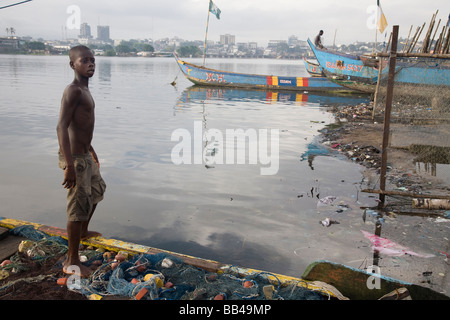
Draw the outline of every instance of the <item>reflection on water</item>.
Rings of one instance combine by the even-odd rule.
[[[233,101],[237,101],[241,102],[248,101],[253,101],[270,104],[285,103],[292,103],[298,106],[322,106],[320,107],[347,105],[356,105],[361,103],[368,102],[367,95],[349,94],[333,94],[316,92],[312,93],[304,92],[275,91],[271,90],[253,90],[245,89],[223,88],[195,86],[191,86],[184,90],[177,106],[183,107],[187,105],[191,102],[195,102],[212,100]]]
[[[409,146],[409,151],[418,156],[414,159],[414,163],[418,172],[422,173],[426,173],[432,176],[437,176],[444,181],[450,182],[450,172],[449,168],[450,162],[450,148],[448,147],[427,145],[421,145],[413,144]]]

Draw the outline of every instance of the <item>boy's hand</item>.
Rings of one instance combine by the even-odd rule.
[[[75,170],[73,166],[68,166],[64,171],[64,180],[61,184],[65,187],[63,188],[69,189],[75,187],[76,183],[76,175]]]

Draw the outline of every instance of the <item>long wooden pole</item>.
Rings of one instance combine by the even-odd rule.
[[[203,66],[205,66],[206,51],[207,45],[207,38],[209,22],[210,10],[211,4],[211,0],[210,1],[208,7],[208,12],[206,28],[205,38],[204,47],[203,62]]]
[[[412,192],[413,193],[408,192],[398,191],[391,190],[393,191],[385,190],[365,189],[363,189],[362,192],[367,193],[381,194],[393,196],[399,196],[417,198],[435,199],[439,199],[450,200],[450,196],[441,195],[423,194],[419,194]]]
[[[397,49],[399,25],[393,26],[392,41],[390,53],[389,66],[389,70],[387,87],[386,102],[385,110],[384,125],[382,147],[382,156],[380,172],[380,190],[385,191],[386,180],[387,162],[387,151],[389,142],[390,124],[391,109],[393,97],[394,80],[396,64],[397,53]],[[380,202],[380,207],[384,206],[385,196],[384,194],[380,194],[379,198]]]
[[[430,42],[429,47],[427,52],[431,52],[432,50],[432,45],[434,41],[435,37],[436,34],[440,25],[441,19],[439,19],[438,23],[432,38]]]
[[[372,113],[372,120],[374,120],[375,116],[375,112],[377,105],[378,96],[379,88],[381,82],[382,64],[382,57],[379,56],[378,59],[378,75],[376,88],[374,96],[373,108]]]
[[[403,52],[407,52],[406,51],[408,47],[411,33],[413,26],[414,25],[411,25],[407,40],[407,41],[403,49]]]
[[[427,23],[424,23],[420,30],[420,31],[411,48],[410,52],[414,52],[413,51],[424,28],[426,24]]]

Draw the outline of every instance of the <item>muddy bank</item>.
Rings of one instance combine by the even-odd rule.
[[[367,178],[368,188],[378,189],[379,179],[383,132],[383,122],[384,116],[382,112],[375,113],[374,120],[372,114],[373,110],[372,103],[331,109],[337,118],[337,123],[327,127],[320,131],[322,135],[321,142],[325,145],[364,167],[364,174]],[[397,143],[388,147],[387,180],[386,190],[399,190],[407,192],[449,196],[450,188],[447,181],[426,172],[418,172],[416,163],[421,160],[413,148],[399,147]],[[391,129],[400,132],[405,125],[396,123],[391,124]],[[432,129],[436,134],[440,126],[436,125],[436,130]],[[428,142],[432,144],[433,140]]]
[[[433,254],[431,258],[412,257],[407,255],[401,256],[396,256],[374,252],[373,261],[381,267],[382,274],[428,287],[450,296],[450,242],[449,238],[450,230],[450,217],[448,209],[434,210],[413,207],[413,197],[393,195],[386,196],[384,208],[371,208],[367,210],[367,217],[372,216],[374,220],[374,232],[384,238],[406,247]],[[372,104],[362,104],[361,105],[336,108],[330,110],[336,117],[336,123],[321,130],[321,142],[330,149],[356,163],[360,164],[364,179],[365,188],[372,190],[379,190],[383,128],[383,113],[375,114],[375,122],[372,118]],[[426,195],[448,197],[450,193],[448,178],[417,170],[417,155],[408,148],[393,148],[391,145],[388,149],[388,159],[386,181],[386,190],[402,193],[410,193]],[[396,128],[405,125],[396,123],[390,126]],[[373,197],[378,199],[379,195],[374,192]],[[442,128],[437,125],[436,133]]]

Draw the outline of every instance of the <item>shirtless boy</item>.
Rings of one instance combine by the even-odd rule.
[[[67,189],[67,215],[68,251],[67,258],[63,265],[63,271],[70,274],[79,269],[79,276],[84,277],[89,276],[91,270],[80,263],[79,251],[80,240],[101,235],[96,232],[88,231],[88,225],[98,202],[102,200],[106,186],[100,174],[98,158],[91,144],[94,129],[95,117],[94,110],[95,104],[88,88],[89,79],[95,74],[95,59],[90,49],[84,46],[77,46],[69,50],[70,66],[74,71],[74,81],[68,85],[64,91],[61,103],[60,115],[57,127],[57,132],[59,144],[59,165],[64,171],[63,187]]]

